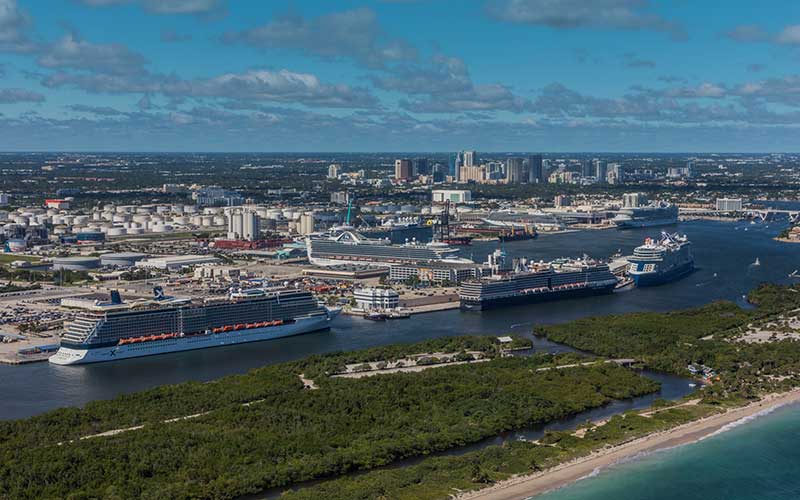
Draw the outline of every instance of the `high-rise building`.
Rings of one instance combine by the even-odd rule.
[[[476,151],[464,151],[460,154],[462,154],[463,166],[470,167],[476,166],[478,163],[478,159]]]
[[[608,164],[606,182],[613,185],[620,184],[624,182],[624,171],[623,166],[617,163]]]
[[[326,176],[330,179],[337,179],[340,172],[340,166],[337,164],[330,164],[328,168],[328,176]]]
[[[524,180],[522,179],[523,167],[523,158],[510,158],[506,160],[505,174],[505,178],[507,183],[512,184],[520,183]]]
[[[717,198],[716,201],[716,210],[721,211],[732,212],[741,211],[743,207],[743,200],[740,198]]]
[[[623,208],[635,208],[643,206],[647,204],[648,199],[645,193],[624,193],[623,196]]]
[[[429,164],[427,158],[415,158],[412,162],[412,176],[429,175],[430,173]]]
[[[596,174],[595,169],[592,163],[589,159],[585,159],[581,161],[581,174],[584,178],[588,177],[592,177]]]
[[[397,159],[395,162],[395,174],[394,176],[396,180],[407,180],[411,178],[412,174],[412,164],[411,160],[407,159]]]
[[[461,166],[460,171],[459,182],[473,182],[482,183],[489,179],[489,174],[486,166]]]
[[[430,176],[431,174],[434,182],[444,182],[447,175],[451,175],[449,167],[440,163],[435,163],[431,168]]]
[[[543,160],[541,155],[533,155],[528,158],[528,182],[533,183],[545,183],[547,180],[547,174],[544,167]]]
[[[593,167],[594,165],[595,176],[599,182],[606,182],[608,169],[607,162],[599,159],[595,159],[592,161]]]

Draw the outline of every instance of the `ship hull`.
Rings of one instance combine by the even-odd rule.
[[[326,314],[322,314],[296,318],[294,322],[283,325],[211,334],[196,335],[132,344],[93,348],[82,348],[63,346],[49,359],[50,363],[61,365],[69,365],[95,363],[193,350],[277,339],[328,329],[332,320],[336,317],[339,311],[331,311]]]
[[[636,287],[646,287],[657,286],[681,279],[694,271],[694,266],[693,262],[687,262],[668,271],[664,272],[657,272],[636,274],[632,272],[631,276]]]
[[[460,308],[467,311],[480,311],[516,305],[544,302],[609,294],[613,292],[617,283],[611,283],[603,286],[570,289],[531,294],[523,294],[506,297],[476,301],[467,300],[461,299]]]

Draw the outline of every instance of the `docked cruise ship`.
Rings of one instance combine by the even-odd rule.
[[[633,256],[629,258],[629,264],[628,273],[636,285],[641,287],[658,285],[682,278],[694,270],[694,261],[692,251],[691,242],[684,236],[662,232],[662,237],[659,242],[647,237],[643,246],[635,248]]]
[[[610,270],[608,265],[585,258],[580,260],[566,259],[558,259],[551,262],[530,263],[523,259],[516,262],[509,269],[505,264],[505,254],[499,250],[489,257],[488,265],[492,268],[493,274],[484,278],[463,282],[459,290],[461,308],[465,310],[481,310],[505,305],[520,304],[612,293],[619,280]]]
[[[677,206],[673,204],[663,203],[657,203],[649,206],[622,209],[618,213],[612,220],[618,228],[623,229],[645,227],[651,227],[677,224],[679,212]]]
[[[400,264],[430,263],[437,262],[472,263],[468,259],[464,259],[457,256],[458,250],[442,242],[422,243],[415,240],[409,241],[404,244],[393,244],[387,239],[381,239],[369,238],[349,228],[332,230],[329,234],[316,237],[310,237],[306,239],[306,244],[308,259],[314,265],[326,267],[342,265],[372,265],[384,267]]]
[[[300,290],[279,290],[253,289],[233,292],[227,297],[208,299],[196,305],[188,299],[176,299],[164,297],[156,289],[156,297],[152,300],[122,303],[117,294],[112,294],[112,302],[92,306],[81,312],[67,324],[58,351],[48,360],[53,364],[66,365],[92,363],[274,339],[327,329],[340,310],[330,310],[318,304],[311,292]]]

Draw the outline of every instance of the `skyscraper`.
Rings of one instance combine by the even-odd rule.
[[[429,175],[430,173],[428,162],[428,158],[415,158],[412,162],[412,175],[414,176],[425,175]]]
[[[397,159],[395,162],[395,180],[407,180],[411,178],[412,170],[412,164],[411,160],[407,159]]]
[[[592,163],[589,159],[585,159],[581,161],[581,173],[582,177],[586,178],[587,177],[591,177],[595,175],[595,169]]]
[[[339,174],[340,166],[337,164],[330,164],[328,168],[328,178],[333,179],[337,178]]]
[[[523,166],[523,162],[522,158],[509,158],[506,162],[506,174],[505,178],[507,183],[511,184],[520,183],[524,180],[522,178]]]
[[[476,151],[462,151],[463,164],[462,166],[470,167],[478,165],[478,159]]]
[[[604,183],[607,179],[607,164],[605,161],[598,159],[594,159],[592,163],[593,163],[595,171],[595,176],[599,182]]]
[[[547,176],[543,164],[543,160],[541,155],[533,155],[528,158],[528,182],[533,183],[547,183]]]

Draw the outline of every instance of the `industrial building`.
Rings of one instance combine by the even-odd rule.
[[[84,256],[73,256],[69,257],[57,257],[52,260],[52,270],[59,270],[87,271],[100,267],[100,259],[96,257]]]
[[[173,256],[165,256],[153,257],[141,260],[136,263],[136,267],[145,268],[151,268],[167,270],[178,270],[183,268],[196,266],[206,264],[212,264],[221,262],[218,258],[212,256],[194,255],[177,255]]]
[[[146,254],[131,252],[124,252],[122,253],[108,253],[100,256],[100,263],[102,267],[128,268],[133,267],[140,261],[146,258]]]

